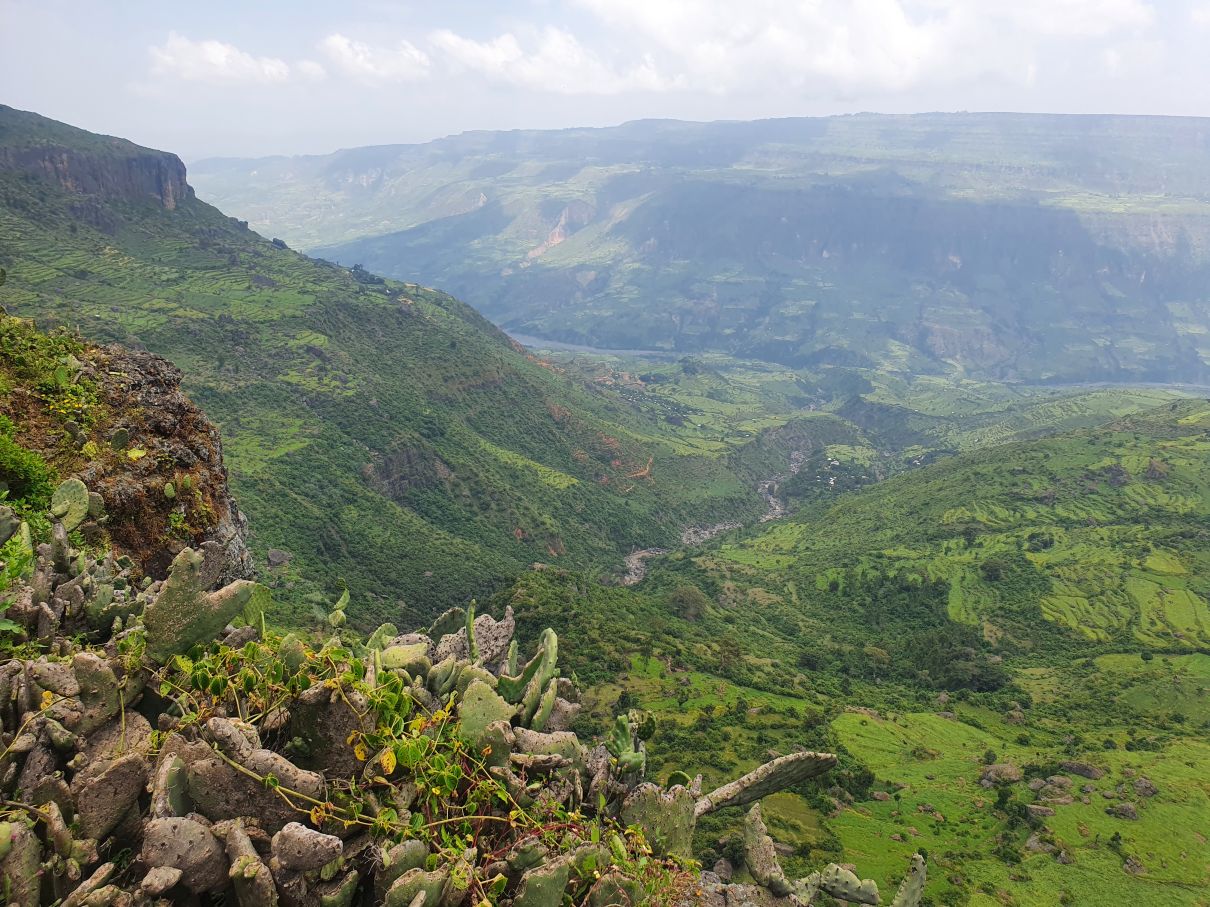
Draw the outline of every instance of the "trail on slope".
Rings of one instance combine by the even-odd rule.
[[[787,478],[798,473],[805,459],[803,451],[792,451],[788,473],[778,475],[762,480],[757,486],[757,491],[766,503],[766,512],[758,519],[757,523],[765,523],[785,516],[788,511],[786,505],[777,495],[779,484]],[[622,586],[638,585],[646,576],[648,571],[647,561],[668,554],[670,549],[654,547],[634,551],[624,559],[625,571],[619,581]],[[742,528],[745,524],[741,521],[726,521],[715,524],[688,526],[681,533],[681,544],[688,547],[698,546],[723,533],[735,529]]]

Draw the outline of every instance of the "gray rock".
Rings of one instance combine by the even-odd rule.
[[[1063,771],[1068,773],[1073,774],[1092,780],[1099,780],[1104,776],[1105,772],[1101,768],[1086,762],[1069,760],[1061,763],[1060,766]]]
[[[16,516],[11,507],[4,505],[0,505],[0,544],[6,543],[17,531],[20,526],[21,522]]]
[[[1138,820],[1138,814],[1137,809],[1133,803],[1123,802],[1106,809],[1107,814],[1121,819],[1130,820]]]
[[[1159,792],[1158,787],[1149,779],[1145,777],[1139,777],[1134,781],[1133,786],[1137,795],[1141,797],[1151,797],[1156,796]]]

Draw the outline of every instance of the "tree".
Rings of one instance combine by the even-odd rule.
[[[685,620],[696,621],[704,614],[710,602],[709,598],[695,585],[688,584],[679,586],[667,596],[666,601],[670,609]]]

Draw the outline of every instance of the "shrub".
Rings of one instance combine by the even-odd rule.
[[[0,416],[0,482],[7,490],[9,498],[22,510],[41,510],[47,508],[54,488],[55,474],[40,455],[21,446],[12,438],[13,424],[6,418]]]

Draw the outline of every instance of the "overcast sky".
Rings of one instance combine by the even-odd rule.
[[[179,153],[189,161],[205,156],[316,152],[368,144],[421,141],[465,130],[612,124],[635,118],[731,119],[869,111],[986,110],[1139,113],[1210,116],[1210,0],[489,0],[308,2],[304,0],[209,0],[193,3],[135,0],[0,0],[0,102]]]

